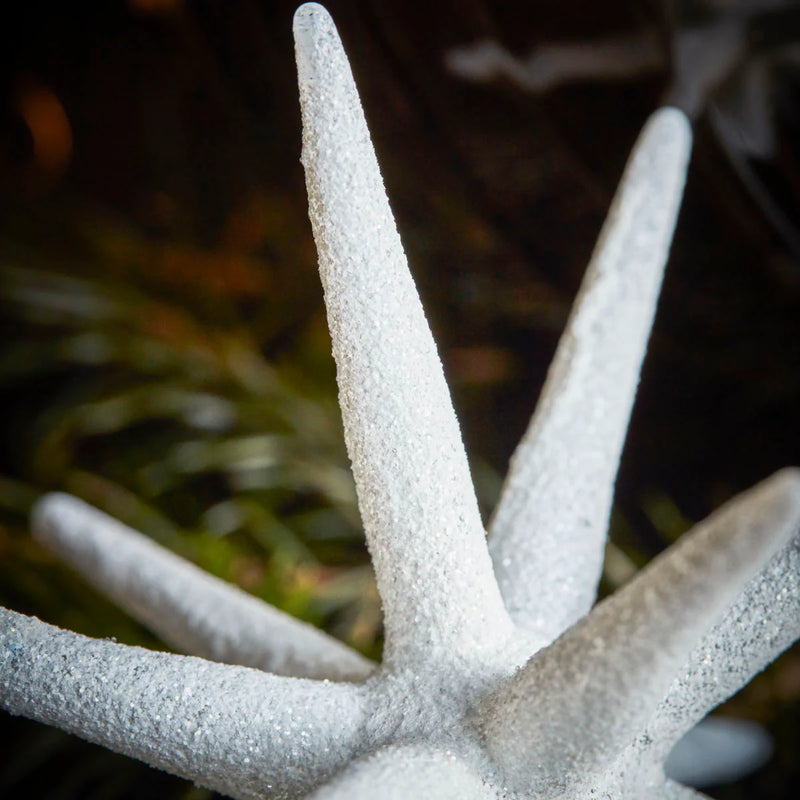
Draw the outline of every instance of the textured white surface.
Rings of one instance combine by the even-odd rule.
[[[216,661],[257,668],[280,675],[362,681],[373,671],[374,665],[352,650],[312,626],[295,619],[203,571],[103,513],[70,496],[51,493],[36,506],[32,519],[32,530],[36,538],[67,561],[87,579],[168,644],[184,652]]]
[[[713,626],[750,577],[794,535],[800,515],[800,470],[785,469],[726,504],[694,529],[549,646],[537,653],[506,687],[486,704],[486,735],[489,750],[518,787],[531,787],[543,793],[559,785],[566,793],[596,785],[600,773],[631,741],[636,741],[700,637]],[[699,699],[697,690],[682,693],[680,703],[691,708]],[[737,653],[727,652],[727,662],[741,657]],[[717,657],[718,668],[725,668]]]
[[[360,728],[365,708],[362,687],[282,677],[247,668],[220,664],[193,657],[171,655],[84,637],[0,608],[0,688],[3,706],[12,713],[19,713],[60,728],[242,800],[267,796],[276,798],[300,796],[359,752]]]
[[[675,741],[708,712],[733,694],[800,637],[800,522],[794,521],[795,536],[749,582],[720,620],[696,646],[674,681],[647,728],[647,734],[652,741],[656,759],[663,757]]]
[[[685,117],[675,109],[662,109],[650,119],[629,162],[601,234],[550,370],[533,418],[512,459],[502,496],[490,525],[490,549],[506,606],[515,622],[529,629],[544,645],[592,608],[601,571],[615,477],[683,188],[691,137]]]
[[[354,798],[369,798],[373,800],[409,800],[413,798],[436,798],[440,800],[482,800],[487,797],[487,788],[477,774],[453,753],[428,747],[412,747],[406,746],[386,749],[355,763],[328,785],[315,792],[309,800],[350,800]]]
[[[304,127],[303,159],[337,366],[346,436],[386,617],[387,659],[363,682],[369,666],[340,646],[261,606],[73,499],[56,496],[41,504],[34,523],[41,537],[138,617],[181,647],[297,674],[352,676],[358,683],[309,680],[90,640],[3,609],[0,618],[0,704],[241,799],[312,797],[318,800],[398,800],[404,798],[511,800],[690,800],[701,796],[664,777],[663,764],[677,738],[800,634],[800,480],[797,470],[784,470],[723,507],[614,595],[589,612],[594,599],[612,487],[685,173],[691,132],[677,110],[655,113],[637,143],[529,431],[519,449],[493,527],[492,553],[511,617],[503,604],[477,514],[462,445],[439,363],[398,239],[344,52],[327,11],[309,3],[295,14],[295,33]]]
[[[303,127],[303,164],[337,371],[346,441],[358,490],[359,506],[384,607],[387,661],[402,657],[452,659],[481,648],[494,648],[506,642],[511,630],[494,578],[461,437],[438,355],[406,262],[346,56],[327,10],[309,3],[296,14],[294,26]]]

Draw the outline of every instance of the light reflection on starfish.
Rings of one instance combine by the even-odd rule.
[[[800,474],[786,469],[730,502],[610,598],[594,607],[615,475],[683,186],[690,143],[689,126],[679,111],[664,108],[651,118],[635,147],[528,430],[518,448],[486,544],[463,447],[436,350],[403,254],[345,54],[326,10],[308,3],[295,14],[295,34],[304,132],[303,161],[337,368],[346,440],[384,609],[386,640],[384,662],[375,666],[340,643],[216,580],[73,497],[52,494],[39,503],[33,523],[36,535],[171,645],[209,659],[158,653],[82,637],[7,610],[0,611],[0,703],[7,709],[57,726],[236,798],[292,797],[337,798],[690,798],[696,793],[664,778],[662,763],[680,736],[792,642],[800,632],[799,539]]]

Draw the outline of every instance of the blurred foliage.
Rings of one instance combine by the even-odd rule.
[[[188,556],[213,573],[232,580],[317,623],[347,603],[334,567],[323,577],[320,561],[334,554],[344,569],[361,559],[356,508],[354,490],[342,444],[338,409],[330,395],[290,389],[280,370],[267,362],[249,333],[237,325],[201,318],[191,304],[95,279],[6,265],[2,274],[6,317],[16,326],[16,343],[0,361],[0,376],[7,392],[23,397],[49,385],[43,410],[18,442],[32,486],[58,486],[75,493]],[[24,511],[35,489],[7,484],[4,493],[9,511]],[[374,630],[362,644],[372,644]]]
[[[3,46],[9,63],[0,128],[0,335],[0,603],[83,633],[157,648],[164,646],[31,541],[27,531],[27,511],[42,491],[64,488],[208,569],[377,657],[380,647],[380,607],[362,538],[336,403],[333,370],[298,161],[299,124],[290,35],[293,1],[133,0],[57,7],[30,0]],[[507,82],[475,86],[454,79],[442,66],[448,48],[491,37],[520,57],[535,44],[633,36],[647,28],[666,44],[686,19],[712,23],[727,6],[713,1],[591,3],[587,0],[493,5],[477,0],[428,3],[330,0],[360,86],[397,217],[448,374],[484,512],[491,510],[511,451],[527,421],[625,156],[642,121],[670,84],[670,46],[650,62],[663,66],[627,80],[579,82],[533,97]],[[792,234],[800,225],[800,80],[784,50],[799,39],[784,18],[759,15],[734,75],[769,64],[769,103],[756,104],[776,140],[769,161],[732,152],[712,114],[699,113],[693,170],[619,478],[603,591],[610,591],[726,498],[787,463],[800,462],[800,265]],[[211,798],[207,792],[42,726],[3,716],[0,795],[57,799]],[[800,656],[789,653],[731,702],[726,710],[767,724],[779,744],[772,766],[740,784],[710,793],[725,799],[796,797],[800,683]]]
[[[284,331],[284,304],[277,298],[263,309],[262,326],[236,306],[234,292],[187,274],[176,288],[174,273],[163,270],[164,247],[95,219],[88,234],[80,228],[86,218],[68,221],[72,248],[61,247],[57,261],[24,236],[24,228],[4,228],[0,291],[4,326],[14,340],[0,358],[0,375],[6,412],[6,475],[0,479],[0,603],[89,635],[114,636],[125,643],[163,646],[35,545],[27,534],[27,510],[42,489],[59,488],[74,493],[223,578],[307,621],[320,625],[374,657],[379,653],[380,609],[366,557],[328,364],[321,371],[317,365],[328,346],[324,325],[313,319],[302,323],[281,354],[286,367],[263,355]],[[29,724],[0,771],[0,785],[14,788],[34,779],[43,763],[75,761],[55,788],[41,789],[43,797],[125,797],[133,782],[141,796],[134,768],[101,751],[89,756],[70,738]],[[226,277],[228,257],[206,254],[204,267]],[[170,245],[170,262],[193,259],[192,248]],[[175,790],[180,797],[205,797],[198,791]],[[255,261],[248,268],[270,274],[269,266]]]
[[[275,302],[260,342],[253,336],[254,321],[237,311],[218,285],[200,293],[178,292],[158,266],[164,250],[94,219],[89,252],[58,271],[41,266],[46,257],[16,232],[4,231],[5,250],[0,276],[4,328],[13,330],[14,344],[0,356],[0,377],[4,397],[7,476],[0,479],[0,603],[83,633],[154,647],[163,646],[36,546],[28,536],[26,517],[31,504],[43,489],[59,488],[76,494],[223,578],[307,621],[320,625],[374,657],[379,653],[380,607],[364,548],[328,365],[321,381],[313,364],[328,346],[323,325],[305,323],[283,356],[292,366],[281,367],[263,355],[280,332],[281,302]],[[127,765],[119,775],[119,759],[100,754],[78,759],[48,797],[123,797],[135,769]],[[42,764],[81,747],[62,735],[29,726],[28,735],[16,742],[0,776],[0,785],[24,785]],[[141,279],[121,282],[116,276],[128,268]],[[216,274],[227,274],[222,258]],[[193,255],[173,249],[179,259]]]

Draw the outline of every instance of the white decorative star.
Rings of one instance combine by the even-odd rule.
[[[730,502],[612,596],[593,609],[616,470],[679,203],[690,145],[690,128],[679,111],[664,108],[650,119],[629,162],[529,428],[518,448],[486,541],[441,366],[402,250],[345,54],[326,10],[308,3],[295,14],[295,34],[304,130],[303,161],[337,368],[346,439],[384,610],[386,639],[384,662],[374,666],[342,644],[222,583],[74,498],[52,494],[39,503],[33,520],[36,535],[171,645],[210,659],[160,653],[82,637],[10,611],[0,611],[0,701],[6,709],[56,726],[237,798],[473,798],[691,798],[697,794],[663,777],[663,761],[680,736],[800,635],[800,472],[786,469]]]

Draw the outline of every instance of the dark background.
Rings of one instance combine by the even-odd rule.
[[[85,633],[159,646],[29,541],[24,513],[41,490],[63,487],[84,496],[259,595],[332,630],[374,656],[381,646],[378,607],[358,532],[338,429],[333,378],[299,161],[300,127],[291,37],[292,2],[155,0],[51,5],[33,0],[15,7],[17,24],[4,26],[0,144],[0,292],[3,351],[0,360],[0,603]],[[400,231],[443,358],[484,506],[490,508],[511,451],[524,429],[630,147],[648,114],[667,98],[686,98],[686,85],[714,73],[692,108],[697,138],[687,190],[618,481],[611,537],[631,564],[641,565],[727,498],[785,465],[800,463],[800,19],[794,2],[541,1],[328,2],[350,56]],[[210,797],[209,793],[28,722],[2,716],[1,796],[56,798]],[[645,31],[653,46],[646,63],[611,78],[600,66],[593,75],[532,92],[507,77],[473,83],[447,72],[444,55],[452,48],[491,38],[521,60],[537,45],[635,38]],[[757,719],[777,737],[774,762],[741,784],[708,792],[717,798],[790,798],[799,791],[800,654],[790,652],[729,704],[725,713]],[[265,472],[241,466],[270,430],[284,435],[274,463]],[[702,64],[677,46],[687,30],[700,31]],[[746,131],[767,129],[768,146],[750,147]],[[248,518],[246,525],[218,521],[234,507]],[[762,103],[742,100],[755,74]],[[737,46],[719,32],[732,26],[742,33]],[[224,414],[207,396],[224,400]]]

